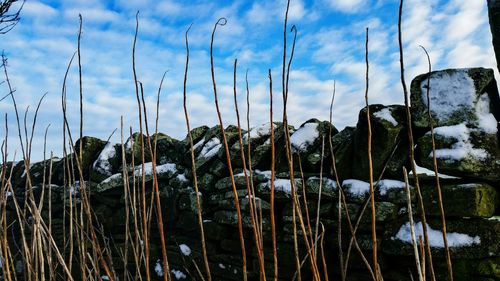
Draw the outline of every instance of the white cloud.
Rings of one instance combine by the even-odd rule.
[[[335,10],[347,13],[353,13],[358,11],[361,6],[362,8],[363,4],[367,7],[369,1],[365,0],[328,0],[329,6]]]
[[[22,12],[22,16],[27,16],[39,18],[48,17],[52,17],[58,14],[58,11],[52,7],[46,4],[36,1],[27,1],[24,6]]]

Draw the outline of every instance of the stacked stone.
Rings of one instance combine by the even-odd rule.
[[[325,228],[324,250],[328,274],[334,279],[340,277],[339,250],[345,255],[349,249],[351,230],[360,221],[356,234],[359,251],[352,245],[348,270],[348,280],[371,280],[370,274],[362,260],[361,251],[371,264],[372,241],[370,207],[360,216],[364,207],[369,204],[368,141],[367,109],[369,110],[372,130],[373,179],[375,190],[376,219],[380,267],[385,280],[411,280],[409,272],[416,276],[411,238],[409,234],[407,194],[405,190],[403,167],[410,171],[408,132],[405,107],[398,105],[373,105],[360,111],[358,123],[339,132],[332,124],[312,118],[296,129],[288,126],[294,163],[288,163],[285,147],[285,131],[282,123],[273,123],[275,139],[275,212],[280,280],[293,280],[296,271],[295,246],[302,260],[308,254],[304,236],[315,237],[316,225]],[[500,153],[498,126],[500,103],[492,70],[476,68],[440,71],[417,77],[412,84],[411,98],[417,165],[434,170],[431,125],[435,134],[436,152],[450,247],[456,280],[475,280],[490,281],[499,279],[500,250],[497,241],[500,233],[498,187],[500,180]],[[148,205],[154,181],[149,144],[157,151],[156,170],[166,238],[171,280],[199,280],[198,270],[204,270],[197,213],[197,200],[191,168],[191,148],[187,138],[181,141],[159,134],[150,139],[134,133],[123,146],[88,137],[82,139],[82,170],[93,210],[99,222],[100,233],[111,239],[115,272],[122,272],[126,222],[125,182],[130,183],[130,195],[141,190],[143,173]],[[204,126],[192,130],[199,194],[209,262],[214,280],[243,280],[243,274],[237,212],[234,206],[235,195],[227,164],[223,140],[219,125],[212,128]],[[241,207],[249,280],[259,280],[259,269],[250,216],[250,201],[255,200],[262,230],[266,273],[271,278],[273,271],[270,214],[271,154],[270,123],[250,129],[250,136],[243,130],[243,147],[248,165],[244,173],[238,129],[232,125],[225,129],[233,167],[236,192]],[[71,186],[61,187],[70,178],[63,163],[75,161],[73,154],[61,159],[53,159],[51,181],[53,237],[60,246],[67,240],[69,199],[72,194],[74,207],[80,208],[80,184],[77,179]],[[425,206],[437,280],[444,280],[446,272],[435,177],[420,174],[420,185]],[[155,212],[153,212],[150,236],[150,269],[155,279],[161,280],[163,276],[161,246]],[[21,161],[13,168],[13,184],[18,202],[23,202],[26,177]],[[49,177],[47,166],[49,161],[31,164],[30,173],[32,181],[37,187]],[[417,234],[421,234],[421,220],[414,188],[410,187]],[[7,199],[7,216],[11,222],[17,219],[11,194]],[[18,227],[14,223],[10,246],[21,245]],[[303,279],[309,280],[311,275],[309,263],[306,258],[301,272]],[[295,188],[302,212],[294,212],[292,192]],[[128,267],[131,272],[135,269],[132,252],[129,248]],[[339,213],[339,194],[344,195],[346,207]],[[33,193],[37,201],[42,196],[42,188],[34,187]],[[48,210],[46,199],[42,214],[47,222]],[[133,235],[136,231],[131,215],[129,229]],[[141,147],[145,148],[145,163],[142,167]],[[410,174],[410,186],[416,183]],[[252,179],[252,184],[248,184],[246,175]],[[427,88],[429,92],[430,107],[427,101]],[[306,230],[304,234],[299,214]],[[80,144],[75,145],[77,155]],[[250,160],[247,150],[250,145]]]

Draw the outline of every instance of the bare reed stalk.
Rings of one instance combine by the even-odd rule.
[[[143,125],[141,107],[141,103],[139,93],[139,82],[138,82],[135,64],[135,54],[139,25],[139,11],[136,14],[136,25],[134,38],[133,42],[132,57],[132,64],[135,89],[136,96],[138,108],[139,124],[140,132],[141,160],[141,190],[143,230],[143,241],[145,252],[144,261],[145,259],[145,266],[146,276],[147,280],[151,280],[149,254],[150,256],[149,242],[150,244],[148,232],[146,196],[145,177],[145,161],[143,129]],[[168,271],[164,273],[168,276]]]
[[[92,212],[86,190],[85,182],[83,180],[83,175],[82,164],[80,161],[79,157],[75,157],[76,163],[76,167],[80,177],[80,191],[82,208],[81,206],[82,213],[85,212],[86,222],[89,226],[90,238],[93,245],[93,250],[100,265],[111,280],[115,280],[114,274],[109,267],[99,243],[95,229],[93,227]],[[71,64],[71,60],[65,75],[64,78],[62,90],[62,98],[63,120],[68,133],[70,148],[74,147],[74,144],[67,117],[66,102],[66,81],[69,68]],[[82,234],[79,246],[82,252],[86,246],[83,244],[86,236],[83,232]],[[83,214],[81,214],[81,229],[84,230]],[[95,273],[99,275],[99,267],[95,267]],[[73,221],[70,216],[70,226]],[[74,171],[74,167],[71,167],[71,171]],[[85,274],[85,270],[83,270],[82,274]],[[70,193],[70,199],[72,196],[70,191]]]
[[[436,183],[436,189],[438,196],[438,203],[440,212],[442,227],[442,233],[444,244],[448,273],[448,280],[453,281],[453,272],[452,265],[451,256],[448,244],[447,235],[447,231],[445,213],[443,205],[443,201],[442,192],[438,171],[438,165],[436,153],[436,146],[435,139],[434,126],[432,117],[431,113],[430,92],[430,77],[432,69],[431,59],[426,49],[422,46],[419,46],[422,48],[426,55],[428,63],[428,69],[426,95],[427,99],[428,111],[428,115],[431,135],[433,156],[433,161],[434,171]]]
[[[372,135],[371,120],[369,104],[368,100],[369,84],[369,63],[368,54],[369,34],[369,30],[370,29],[366,28],[366,43],[365,47],[366,73],[366,81],[365,96],[366,110],[368,126],[368,153],[369,175],[369,179],[371,199],[371,207],[372,230],[373,264],[375,277],[375,281],[379,281],[377,247],[376,219],[376,214],[374,194],[373,173],[372,148]]]
[[[322,222],[321,225],[321,229],[322,229],[320,237],[320,250],[322,262],[322,264],[324,272],[324,279],[325,281],[329,281],[329,278],[328,269],[324,252],[324,246],[325,228]]]
[[[259,265],[260,270],[260,274],[261,280],[266,280],[264,257],[261,238],[259,233],[259,227],[257,223],[258,218],[256,215],[254,202],[253,198],[255,197],[251,189],[249,178],[247,171],[247,167],[245,155],[244,150],[243,139],[240,120],[237,99],[236,81],[237,65],[237,59],[235,59],[234,66],[234,78],[233,83],[234,99],[235,111],[237,119],[238,132],[241,158],[242,158],[243,169],[243,173],[245,178],[247,188],[249,208],[250,208],[250,215],[253,233],[256,246]],[[250,138],[248,141],[250,142]]]
[[[420,263],[420,259],[419,250],[415,233],[413,215],[412,204],[410,186],[408,180],[408,175],[407,171],[405,167],[403,167],[404,176],[405,184],[405,188],[407,196],[407,204],[410,227],[412,242],[414,250],[415,259],[419,281],[424,281],[424,277],[422,273],[422,268]]]
[[[205,270],[207,275],[207,280],[210,281],[212,280],[208,257],[206,246],[205,236],[203,223],[202,212],[202,208],[199,196],[199,191],[197,175],[193,141],[189,119],[189,116],[187,108],[187,84],[189,61],[189,50],[188,33],[191,27],[190,25],[185,34],[186,54],[186,60],[184,76],[183,91],[183,105],[190,148],[192,170],[193,182],[195,189],[196,197],[197,215],[198,223],[200,230],[200,236],[202,247],[202,253],[204,261]]]
[[[314,252],[313,252],[316,256],[317,254],[317,243],[319,238],[319,234],[320,214],[321,200],[323,180],[323,164],[324,150],[325,140],[323,135],[322,140],[322,145],[320,167],[320,177],[319,194],[317,202],[316,224],[315,227]]]
[[[421,212],[422,227],[423,229],[425,246],[426,246],[429,264],[429,268],[432,281],[436,281],[436,279],[433,266],[431,248],[429,241],[427,230],[427,222],[425,212],[425,208],[421,192],[418,176],[416,170],[414,151],[414,144],[412,126],[412,120],[408,97],[408,91],[404,75],[405,71],[404,66],[404,58],[402,36],[402,17],[404,0],[400,0],[398,23],[398,36],[400,59],[401,81],[403,89],[407,120],[408,134],[410,154],[410,159],[415,182],[415,188],[416,188],[419,205]]]
[[[168,281],[169,271],[170,273],[167,254],[166,245],[163,222],[163,217],[160,198],[159,192],[158,181],[156,170],[156,155],[152,145],[148,126],[147,109],[144,97],[143,84],[140,82],[141,96],[144,114],[144,120],[148,145],[150,151],[152,162],[153,184],[153,189],[152,194],[151,203],[156,202],[156,214],[157,222],[159,230],[161,245],[162,255],[162,261],[163,269],[165,273],[163,276],[165,281]],[[158,101],[161,90],[161,86],[163,82],[162,78],[158,92]],[[159,107],[157,107],[157,117],[159,114]]]
[[[313,249],[307,236],[307,233],[300,207],[300,203],[297,197],[297,193],[295,184],[293,162],[293,158],[290,140],[290,133],[288,129],[288,123],[286,111],[286,108],[288,96],[288,88],[289,76],[294,53],[297,31],[296,27],[292,26],[291,30],[294,34],[294,38],[288,65],[286,62],[286,35],[290,0],[287,0],[287,8],[285,13],[284,30],[284,48],[282,80],[283,102],[283,124],[285,140],[285,144],[287,159],[290,175],[290,181],[292,193],[292,201],[294,205],[293,211],[295,250],[297,265],[297,270],[300,270],[300,262],[296,238],[295,217],[296,213],[297,213],[307,250],[308,254]],[[311,262],[311,267],[313,274],[315,280],[320,280],[320,275],[314,255],[309,255]]]
[[[268,70],[269,76],[270,102],[270,107],[269,111],[270,117],[270,130],[271,136],[270,140],[271,144],[271,178],[270,183],[271,187],[270,204],[271,228],[272,239],[273,251],[273,265],[274,281],[277,281],[279,273],[278,270],[278,263],[277,250],[276,235],[275,212],[275,183],[274,185],[275,177],[275,137],[274,133],[273,112],[273,104],[272,81],[272,76],[271,69]],[[249,139],[249,147],[250,145],[250,137]],[[251,162],[249,166],[251,167]]]
[[[124,145],[123,122],[123,116],[121,116],[120,121],[121,142],[122,162],[122,174],[124,190],[125,217],[125,241],[123,259],[124,268],[123,275],[124,281],[128,280],[127,268],[128,262],[128,253],[129,235],[130,231],[129,226],[129,219],[130,221],[129,214],[130,210],[129,209],[129,200],[128,196],[129,192],[129,183],[127,167],[125,149]]]
[[[247,267],[245,243],[244,240],[242,219],[240,205],[233,172],[228,143],[223,124],[222,118],[219,107],[216,84],[214,67],[213,54],[213,44],[216,30],[218,25],[223,26],[228,22],[225,18],[219,18],[219,20],[215,23],[212,34],[211,38],[210,51],[211,73],[214,93],[214,99],[218,117],[224,144],[227,163],[232,185],[234,198],[235,207],[237,212],[238,222],[238,228],[241,247],[242,254],[243,272],[243,277],[244,281],[248,280],[247,279]]]
[[[337,204],[338,208],[338,230],[337,234],[338,242],[339,253],[338,254],[339,258],[339,262],[341,274],[341,280],[345,281],[345,277],[344,270],[345,270],[343,253],[342,246],[342,229],[341,225],[342,219],[342,199],[343,194],[342,190],[342,186],[340,182],[336,166],[336,162],[335,155],[333,149],[333,139],[332,130],[333,122],[332,118],[333,114],[333,106],[335,98],[336,90],[336,81],[334,81],[332,97],[330,105],[329,114],[329,122],[331,125],[329,129],[329,145],[332,161],[332,168],[338,190],[338,200]]]

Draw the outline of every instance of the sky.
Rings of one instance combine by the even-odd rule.
[[[120,142],[120,118],[124,119],[125,139],[130,127],[137,132],[139,127],[132,67],[132,46],[135,29],[135,15],[139,10],[139,28],[136,51],[137,77],[144,85],[150,128],[154,129],[157,92],[162,76],[166,72],[160,99],[159,131],[182,140],[187,132],[182,105],[184,68],[186,55],[184,35],[189,25],[190,62],[187,91],[191,127],[217,124],[210,68],[210,36],[217,18],[227,17],[227,25],[218,27],[214,44],[215,74],[223,119],[226,125],[236,123],[233,98],[233,60],[238,59],[237,76],[237,89],[240,113],[246,115],[245,74],[248,70],[251,127],[269,121],[269,89],[268,68],[273,72],[274,120],[281,120],[281,67],[283,52],[283,24],[286,0],[266,1],[237,0],[233,1],[195,0],[191,1],[171,0],[27,0],[18,25],[8,33],[0,36],[0,48],[8,58],[8,70],[22,119],[28,105],[28,124],[30,124],[39,98],[47,93],[39,112],[34,134],[32,159],[43,159],[44,130],[50,124],[46,145],[47,157],[51,151],[60,156],[62,149],[62,126],[61,89],[68,62],[76,50],[80,13],[83,18],[81,50],[84,104],[84,134],[107,140],[115,128],[111,141]],[[364,105],[365,77],[365,31],[369,27],[369,53],[370,69],[369,104],[402,104],[404,100],[400,79],[397,28],[399,0],[291,0],[288,29],[293,25],[297,26],[297,41],[290,76],[288,115],[291,124],[298,126],[310,118],[328,120],[334,81],[336,85],[336,95],[333,113],[333,123],[339,129],[356,124],[359,111]],[[498,77],[489,28],[486,1],[456,0],[405,0],[403,16],[403,35],[407,84],[418,74],[427,73],[427,60],[419,44],[428,50],[435,70],[449,68],[480,67],[494,68]],[[79,128],[79,101],[78,68],[75,62],[69,72],[67,86],[68,116],[73,135],[77,137]],[[0,104],[0,113],[8,115],[10,158],[20,157],[15,116],[11,99],[4,99]],[[0,96],[9,94],[4,82],[0,87]],[[288,30],[288,55],[293,36]],[[0,134],[6,135],[2,124]]]

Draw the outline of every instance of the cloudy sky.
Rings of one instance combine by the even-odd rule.
[[[22,20],[10,33],[0,36],[0,49],[4,51],[9,61],[8,69],[21,113],[30,105],[29,120],[38,100],[44,93],[48,93],[39,114],[33,146],[33,158],[42,159],[43,131],[50,123],[47,150],[61,155],[62,132],[61,87],[67,64],[77,47],[78,13],[83,15],[82,56],[84,95],[84,134],[107,139],[112,131],[117,128],[113,141],[119,142],[120,116],[124,118],[127,132],[129,125],[138,130],[137,113],[131,59],[136,10],[141,12],[136,58],[139,81],[143,81],[151,121],[154,117],[156,92],[163,73],[167,71],[161,98],[159,130],[176,138],[184,138],[186,130],[182,105],[182,85],[185,57],[184,34],[189,25],[193,24],[190,34],[191,58],[188,82],[188,103],[192,126],[217,124],[210,73],[210,37],[213,26],[219,17],[227,17],[227,25],[218,29],[214,46],[216,76],[225,124],[235,123],[232,89],[234,59],[238,59],[238,90],[241,112],[245,112],[245,73],[247,69],[250,87],[251,123],[256,126],[268,120],[269,96],[268,68],[274,75],[275,107],[280,108],[283,19],[286,5],[285,0],[267,1],[237,0],[233,1],[129,0],[102,1],[96,0],[27,0],[22,13]],[[358,113],[364,104],[364,44],[365,28],[370,27],[370,103],[399,104],[404,101],[399,79],[399,58],[397,40],[398,0],[291,0],[289,25],[296,24],[298,32],[295,57],[290,76],[289,119],[296,126],[310,118],[328,119],[330,99],[335,79],[338,92],[334,109],[334,123],[339,129],[356,123]],[[426,59],[419,45],[425,46],[430,53],[434,69],[481,66],[495,68],[495,64],[489,28],[486,1],[456,0],[406,0],[403,32],[408,83],[416,75],[427,71]],[[78,69],[75,64],[71,69],[68,80],[68,108],[73,134],[77,136],[79,113]],[[0,102],[1,114],[8,113],[11,153],[19,140],[13,136],[17,128],[10,98]],[[0,93],[7,94],[8,90],[4,82],[0,87]],[[275,110],[276,119],[280,119],[281,111]],[[5,134],[3,125],[0,134]]]

